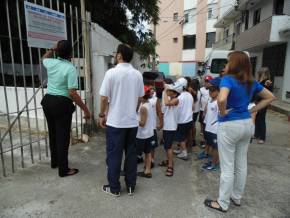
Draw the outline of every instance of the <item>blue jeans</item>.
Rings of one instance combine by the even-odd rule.
[[[136,187],[137,171],[137,157],[136,146],[135,142],[137,133],[137,128],[116,128],[108,126],[106,133],[106,139],[107,145],[106,149],[107,155],[106,161],[107,165],[107,177],[110,187],[111,191],[115,192],[119,192],[121,188],[119,179],[120,177],[120,173],[122,161],[123,151],[125,151],[125,160],[124,164],[125,178],[125,182],[127,187]]]

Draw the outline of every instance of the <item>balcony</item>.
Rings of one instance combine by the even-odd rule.
[[[273,16],[265,20],[245,31],[236,37],[236,50],[254,50],[258,48],[263,48],[267,46],[274,45],[280,43],[286,42],[290,39],[288,35],[283,33],[290,29],[290,16],[284,15],[279,16]]]
[[[221,40],[214,43],[213,45],[213,49],[222,50],[230,50],[232,49],[232,45],[234,41],[234,34],[231,35]]]

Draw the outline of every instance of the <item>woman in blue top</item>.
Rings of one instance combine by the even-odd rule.
[[[43,57],[43,64],[47,71],[48,78],[47,93],[44,97],[41,102],[48,126],[50,151],[51,153],[51,168],[58,168],[58,172],[60,177],[70,176],[78,173],[78,169],[70,169],[68,166],[68,151],[70,140],[70,133],[71,129],[72,115],[75,110],[74,101],[84,112],[84,119],[90,119],[90,113],[88,109],[81,99],[77,92],[78,84],[78,75],[76,69],[70,61],[72,48],[69,42],[65,40],[58,42],[54,48],[48,50]],[[52,58],[55,52],[58,58]]]
[[[254,80],[251,70],[251,65],[250,60],[247,54],[236,50],[229,55],[227,64],[225,70],[226,75],[222,79],[220,85],[220,93],[218,99],[218,103],[220,112],[218,134],[218,145],[220,160],[221,173],[220,180],[219,197],[216,201],[205,199],[205,205],[211,208],[224,212],[228,210],[230,202],[231,200],[235,206],[239,206],[244,191],[247,174],[247,152],[251,137],[254,132],[254,126],[251,117],[251,113],[256,112],[270,104],[275,98],[271,92]],[[255,107],[248,111],[248,106],[254,94],[258,94],[262,99]]]

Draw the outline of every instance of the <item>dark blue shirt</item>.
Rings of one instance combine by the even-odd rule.
[[[220,85],[220,88],[226,88],[230,90],[227,100],[227,104],[226,108],[231,110],[227,115],[219,117],[219,122],[223,122],[237,120],[247,119],[251,118],[250,112],[248,110],[248,106],[253,96],[258,93],[262,91],[264,87],[259,83],[256,80],[249,89],[245,83],[242,83],[232,76],[231,75],[227,75],[222,78]]]

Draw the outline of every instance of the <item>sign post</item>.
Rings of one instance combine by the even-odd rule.
[[[26,1],[24,3],[27,34],[28,45],[29,47],[46,48],[51,48],[57,41],[62,40],[66,40],[67,38],[66,19],[65,14],[45,7],[30,3]]]

